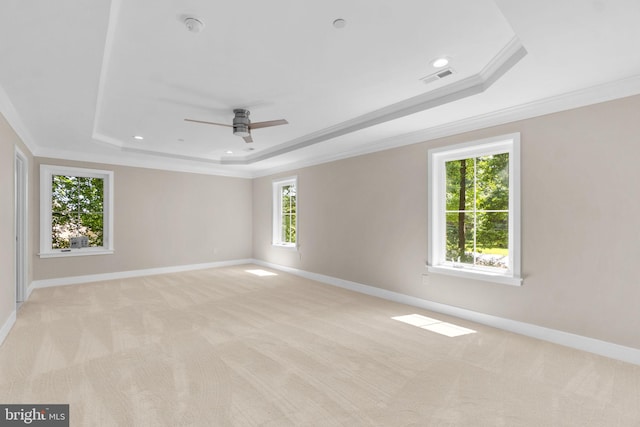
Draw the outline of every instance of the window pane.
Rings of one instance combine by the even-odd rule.
[[[294,212],[290,217],[290,225],[288,237],[288,242],[291,243],[295,243],[296,241],[296,215]]]
[[[294,185],[283,185],[281,191],[281,202],[282,206],[281,211],[281,225],[280,238],[282,243],[296,243],[296,189]]]
[[[508,259],[509,252],[508,249],[508,212],[481,212],[477,214],[477,232],[476,249],[477,251],[476,264],[507,269],[509,264]]]
[[[295,189],[290,196],[289,201],[289,210],[288,212],[292,213],[296,213],[296,205],[297,201],[296,200]]]
[[[86,236],[89,240],[89,246],[103,246],[104,238],[104,195],[103,191],[104,185],[104,179],[100,178],[80,177],[60,175],[52,175],[52,249],[70,248],[70,237]]]
[[[295,187],[291,185],[287,185],[282,187],[282,213],[287,213],[295,211]]]
[[[446,261],[452,261],[473,264],[474,232],[474,215],[469,212],[465,213],[450,213],[446,214]]]
[[[68,215],[57,213],[52,213],[52,248],[57,249],[70,248],[69,237],[77,235],[78,225],[75,217]]]
[[[99,178],[87,178],[83,177],[77,179],[76,195],[78,212],[95,213],[103,212],[103,179]]]
[[[287,238],[290,227],[290,219],[289,215],[284,215],[283,213],[282,217],[281,232],[281,242],[285,243],[288,242],[288,238]]]
[[[54,175],[52,178],[52,211],[59,212],[68,212],[77,210],[76,186],[77,182],[75,177],[64,176],[60,175]]]
[[[477,208],[480,210],[507,210],[509,205],[509,153],[502,153],[502,154],[479,157],[476,160],[476,164],[477,170],[476,174],[477,178]]]
[[[286,243],[295,243],[296,235],[296,218],[295,214],[285,214],[282,217],[281,242]]]
[[[446,210],[449,211],[473,209],[474,185],[474,158],[451,161],[445,163],[446,171]]]
[[[89,240],[89,246],[103,246],[103,217],[102,213],[87,213],[79,215],[79,235],[87,236]]]
[[[297,197],[296,179],[288,179],[285,181],[275,182],[273,187],[274,191],[273,208],[274,221],[273,230],[273,243],[277,245],[292,245],[296,243],[296,225]]]

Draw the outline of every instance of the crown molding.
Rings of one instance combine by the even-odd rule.
[[[277,146],[272,149],[265,150],[246,157],[244,159],[222,160],[221,164],[251,164],[303,148],[350,133],[455,101],[483,92],[502,76],[525,56],[527,52],[518,38],[514,37],[477,74],[415,97],[410,98],[385,107],[325,129]]]
[[[0,85],[0,112],[18,136],[34,156],[39,149],[39,148],[34,139],[28,130],[3,87]]]
[[[97,119],[100,115],[102,97],[111,49],[112,30],[111,25],[117,15],[118,6],[112,5],[110,24],[105,49],[93,133],[94,140],[105,143],[125,151],[192,161],[225,165],[249,165],[310,146],[324,141],[445,104],[483,92],[487,89],[526,55],[526,51],[517,37],[512,38],[477,74],[425,93],[393,104],[352,119],[265,150],[239,158],[205,159],[159,151],[127,147],[123,142],[97,132]]]
[[[0,86],[0,111],[34,156],[97,163],[102,163],[143,168],[244,178],[256,178],[294,170],[395,148],[513,122],[640,94],[640,74],[623,79],[531,102],[425,129],[372,142],[365,147],[317,157],[311,160],[289,163],[280,167],[241,169],[240,164],[236,170],[225,164],[215,164],[197,159],[181,159],[171,155],[160,156],[156,153],[147,153],[145,158],[122,156],[123,150],[109,144],[113,154],[90,154],[77,151],[55,150],[37,146],[24,126],[4,90]]]
[[[627,78],[531,102],[480,115],[409,133],[391,137],[372,142],[365,147],[317,157],[312,160],[270,169],[263,169],[255,173],[254,177],[266,176],[358,156],[437,139],[504,124],[591,105],[623,98],[640,94],[640,75]]]
[[[77,151],[46,149],[41,149],[35,156],[42,158],[46,158],[112,165],[177,172],[251,179],[253,175],[249,170],[245,169],[227,167],[204,162],[200,160],[196,161],[177,158],[174,156],[158,156],[155,152],[153,155],[127,156],[122,155],[124,150],[114,150],[110,153],[88,153]]]

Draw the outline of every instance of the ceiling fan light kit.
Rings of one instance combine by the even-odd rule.
[[[233,134],[244,138],[250,135],[249,127],[250,123],[249,116],[249,111],[245,109],[234,109],[233,130]]]

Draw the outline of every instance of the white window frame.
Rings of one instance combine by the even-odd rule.
[[[114,175],[113,171],[71,167],[54,165],[40,165],[40,251],[39,256],[43,258],[114,254],[113,235],[113,204]],[[52,180],[54,175],[59,175],[83,177],[98,178],[104,179],[103,219],[103,246],[99,247],[73,248],[57,249],[52,248],[51,228],[52,224]]]
[[[272,181],[273,210],[272,241],[273,246],[296,249],[298,246],[299,237],[298,232],[298,210],[299,206],[297,176],[286,177]],[[296,243],[282,242],[281,238],[282,234],[282,200],[281,195],[282,187],[283,187],[289,185],[293,185],[296,189]]]
[[[486,139],[432,149],[428,151],[428,255],[427,268],[428,272],[518,286],[522,285],[521,268],[520,173],[520,133],[515,133]],[[501,153],[509,153],[509,263],[507,271],[503,272],[493,269],[454,263],[446,259],[446,174],[445,163],[450,161]]]

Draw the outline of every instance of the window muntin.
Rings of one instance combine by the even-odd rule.
[[[520,284],[519,158],[519,134],[514,134],[497,138],[430,150],[429,155],[429,253],[428,266],[430,271],[512,284]]]
[[[297,179],[296,177],[273,181],[273,245],[295,247],[297,240]]]
[[[41,165],[41,244],[40,257],[101,254],[113,252],[112,223],[113,195],[113,172],[109,171],[48,165]]]

